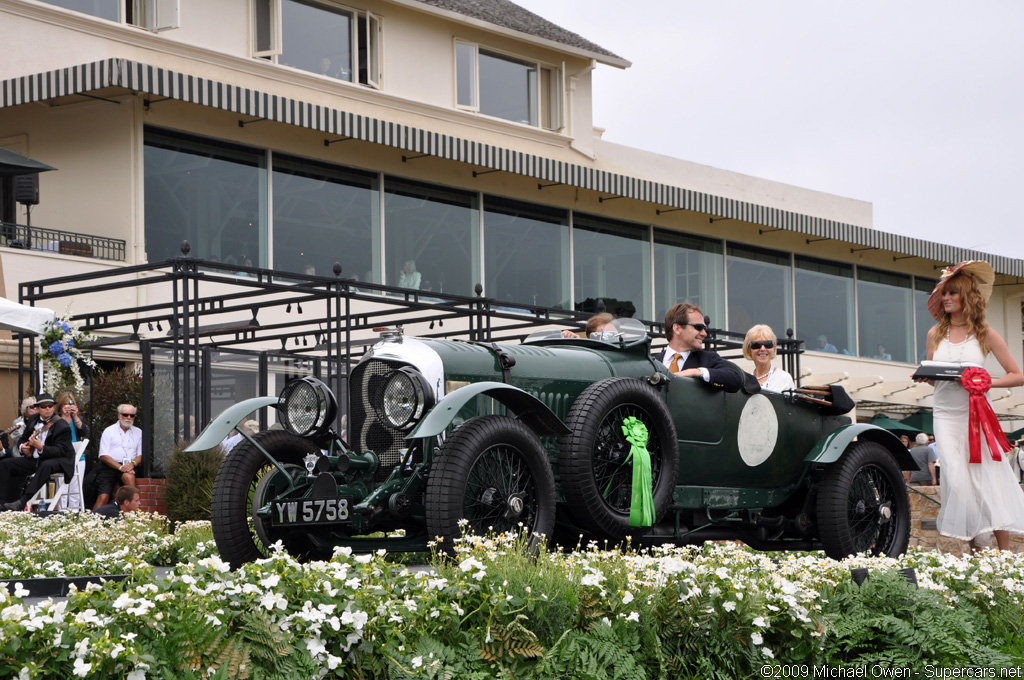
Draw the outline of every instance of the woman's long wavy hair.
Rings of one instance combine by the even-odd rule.
[[[967,333],[976,337],[985,356],[989,353],[989,347],[987,341],[988,326],[986,320],[987,301],[983,298],[973,276],[960,272],[944,282],[942,290],[957,293],[961,296],[964,317],[967,324]],[[951,325],[950,315],[943,309],[940,313],[940,319],[936,329],[935,346],[947,334]]]

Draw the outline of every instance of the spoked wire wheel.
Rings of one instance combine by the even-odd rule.
[[[860,552],[897,557],[905,552],[909,541],[909,502],[903,476],[891,454],[880,444],[872,442],[859,442],[847,450],[843,455],[827,472],[818,493],[817,507],[819,536],[827,554],[836,560]]]
[[[584,390],[571,407],[566,424],[573,433],[563,437],[559,460],[560,480],[569,510],[578,525],[595,534],[616,538],[643,532],[646,528],[630,526],[629,522],[633,493],[633,462],[630,457],[631,445],[621,427],[633,418],[645,427],[648,434],[646,449],[650,457],[653,504],[656,523],[665,517],[676,485],[679,465],[675,427],[670,412],[658,392],[643,381],[631,378],[610,378],[594,383]]]
[[[442,539],[442,549],[449,549],[462,532],[459,521],[466,520],[468,532],[478,535],[523,530],[530,534],[550,537],[554,525],[555,509],[555,484],[549,461],[537,436],[520,422],[510,417],[488,415],[468,420],[453,432],[438,451],[427,482],[426,499],[427,528],[430,536]]]

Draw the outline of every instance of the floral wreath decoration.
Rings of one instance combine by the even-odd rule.
[[[56,392],[58,388],[64,385],[73,385],[76,391],[81,392],[84,385],[80,366],[95,367],[95,363],[92,358],[82,351],[81,347],[91,339],[91,335],[86,331],[81,330],[77,323],[70,321],[70,311],[66,310],[63,314],[48,325],[40,340],[41,349],[36,356],[43,369],[43,390],[52,393]]]

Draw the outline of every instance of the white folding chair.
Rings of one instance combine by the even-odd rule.
[[[85,465],[85,450],[89,442],[88,438],[74,443],[75,456],[75,472],[70,482],[65,482],[63,473],[50,475],[55,484],[55,489],[51,498],[48,493],[49,484],[44,484],[28,502],[28,506],[30,510],[40,503],[46,504],[46,510],[53,511],[59,509],[76,509],[80,511],[85,511],[84,494],[82,484]]]

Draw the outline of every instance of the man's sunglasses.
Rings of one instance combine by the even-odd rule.
[[[774,341],[770,340],[764,340],[760,341],[752,341],[748,346],[753,350],[758,350],[762,348],[772,349],[774,346]]]
[[[691,323],[685,322],[687,323],[679,323],[680,326],[690,326],[694,328],[698,332],[703,332],[707,330],[708,326],[702,323]]]

